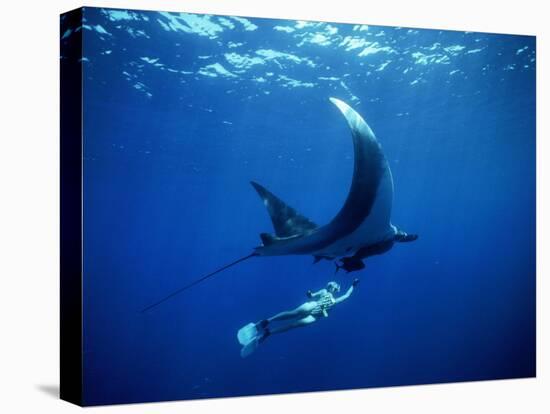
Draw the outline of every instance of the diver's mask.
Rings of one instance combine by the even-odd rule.
[[[336,293],[340,291],[340,285],[337,283],[333,281],[332,281],[327,284],[327,290],[332,293]]]

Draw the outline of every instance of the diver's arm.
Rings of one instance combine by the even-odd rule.
[[[315,299],[321,296],[326,293],[326,289],[322,289],[316,292],[307,291],[307,296],[312,299]]]
[[[354,289],[354,287],[352,286],[350,286],[346,293],[343,295],[339,297],[335,298],[335,304],[338,304],[344,301],[350,297]]]
[[[344,301],[350,297],[355,288],[359,282],[359,279],[354,279],[354,280],[349,288],[345,294],[337,298],[335,298],[335,304],[338,304]]]

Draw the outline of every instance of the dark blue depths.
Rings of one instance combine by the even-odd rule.
[[[84,370],[85,402],[92,404],[198,398],[524,377],[535,376],[535,41],[534,37],[386,27],[92,9],[85,9],[84,34]],[[323,225],[335,215],[345,198],[350,182],[353,159],[351,140],[344,120],[328,99],[333,96],[346,101],[364,116],[381,142],[394,175],[395,193],[392,220],[399,228],[421,235],[415,243],[397,245],[388,254],[368,259],[356,293],[318,324],[268,339],[252,357],[241,359],[235,333],[241,326],[303,303],[307,289],[318,289],[335,278],[346,290],[353,276],[334,272],[334,264],[325,261],[312,266],[310,256],[254,258],[143,314],[139,310],[197,277],[250,252],[259,242],[258,233],[272,231],[268,215],[248,181],[257,180],[314,221]]]

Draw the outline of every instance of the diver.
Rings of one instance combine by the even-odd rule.
[[[251,354],[257,347],[271,335],[282,333],[295,328],[303,327],[315,322],[322,317],[328,317],[328,311],[334,306],[348,299],[360,281],[355,278],[346,293],[338,297],[334,297],[340,290],[340,285],[333,281],[329,282],[325,288],[315,292],[308,291],[307,295],[311,300],[290,311],[284,311],[273,316],[255,323],[250,323],[239,330],[237,336],[240,343],[243,347],[241,351],[241,357],[245,358]],[[272,326],[275,321],[276,326]]]
[[[335,266],[335,273],[342,269],[347,273],[361,270],[365,268],[363,260],[369,257],[382,254],[390,250],[394,246],[395,242],[405,243],[414,241],[418,239],[418,234],[408,234],[398,229],[393,237],[393,238],[371,245],[360,248],[354,255],[339,259],[340,263],[336,261],[334,262]]]

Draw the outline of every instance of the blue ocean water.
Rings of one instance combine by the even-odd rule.
[[[535,37],[373,26],[86,8],[81,28],[66,28],[62,41],[69,42],[76,29],[84,32],[84,397],[86,404],[96,404],[297,392],[535,376]],[[310,256],[253,258],[142,314],[140,310],[198,277],[251,252],[260,242],[259,233],[272,231],[268,214],[248,181],[258,181],[315,222],[325,224],[337,213],[346,197],[352,175],[353,151],[349,128],[328,97],[345,100],[366,119],[381,142],[393,173],[395,188],[392,222],[407,232],[420,234],[417,242],[396,245],[389,253],[367,259],[365,271],[334,275],[334,265],[326,260],[314,265]],[[235,332],[242,326],[304,303],[306,290],[318,290],[334,279],[346,289],[356,275],[361,281],[353,296],[316,324],[269,338],[251,357],[242,360]]]

